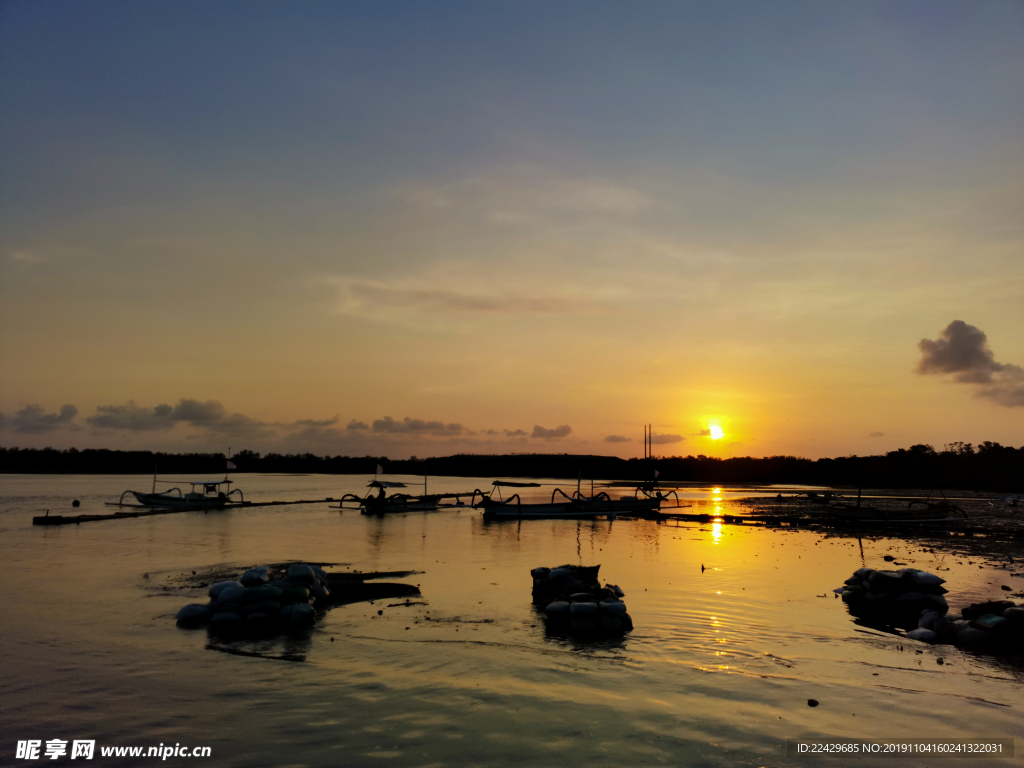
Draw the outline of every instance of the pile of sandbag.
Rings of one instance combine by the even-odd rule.
[[[209,587],[209,604],[189,604],[178,612],[176,617],[178,625],[193,627],[207,624],[213,630],[299,626],[312,624],[315,617],[314,603],[328,601],[330,594],[327,588],[328,575],[321,568],[305,564],[292,564],[284,573],[274,572],[268,565],[249,569],[236,581],[223,581]]]
[[[583,566],[563,565],[554,568],[540,567],[532,570],[533,586],[533,601],[544,613],[549,627],[558,631],[567,631],[579,635],[620,635],[633,629],[632,621],[622,600],[624,593],[618,586],[609,584],[601,587],[597,577],[600,566]]]
[[[948,591],[941,586],[946,581],[937,575],[912,568],[903,568],[897,571],[866,568],[859,569],[845,582],[845,586],[835,589],[854,615],[888,621],[892,623],[912,626],[923,610],[929,610],[941,613],[948,611],[948,604],[944,595]]]
[[[902,627],[917,627],[905,633],[906,638],[931,643],[946,643],[982,650],[998,652],[1024,648],[1024,608],[1006,599],[975,604],[962,609],[958,619],[950,616],[943,579],[937,575],[911,568],[892,571],[861,568],[841,587],[833,591],[841,596],[853,615]]]
[[[918,628],[906,633],[907,638],[932,643],[951,643],[959,646],[999,652],[1020,649],[1024,644],[1024,607],[1007,600],[999,600],[974,604],[961,610],[961,619],[950,619],[948,615],[924,610],[918,622]]]

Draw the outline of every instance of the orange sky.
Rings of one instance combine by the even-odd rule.
[[[858,4],[596,6],[583,26],[573,8],[548,9],[541,25],[532,6],[451,10],[447,5],[385,13],[370,4],[167,6],[59,3],[3,5],[0,17],[0,299],[0,445],[283,451],[392,456],[524,451],[642,455],[642,424],[653,423],[657,455],[867,455],[923,442],[1024,442],[1024,255],[1021,248],[1024,10],[1019,4]],[[923,338],[945,345],[923,366]],[[945,333],[959,319],[985,336]]]

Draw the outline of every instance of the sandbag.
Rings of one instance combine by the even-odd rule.
[[[938,587],[945,583],[946,580],[934,574],[920,571],[913,575],[913,581],[917,587]]]
[[[232,612],[219,612],[212,615],[210,622],[211,625],[218,624],[222,625],[241,621],[242,617],[238,613]]]
[[[266,566],[250,569],[241,576],[239,580],[242,585],[248,587],[257,587],[266,584],[270,579],[270,569]]]
[[[288,578],[293,582],[308,585],[314,583],[316,576],[313,570],[309,565],[303,564],[293,564],[288,568],[287,573]]]
[[[579,616],[596,614],[598,609],[596,602],[572,602],[569,608],[571,616]]]
[[[992,614],[986,614],[973,621],[976,627],[987,630],[996,630],[1005,627],[1008,623],[1006,618]]]
[[[937,635],[934,631],[924,628],[919,628],[906,633],[905,637],[909,639],[925,642],[929,642],[936,639]]]
[[[232,586],[245,587],[239,581],[223,581],[210,586],[208,593],[209,597],[216,600],[222,591]]]
[[[297,585],[294,585],[285,590],[283,597],[286,600],[295,603],[308,603],[310,594],[309,588]]]
[[[212,612],[208,605],[198,604],[190,604],[183,607],[176,615],[176,620],[179,624],[188,625],[194,625],[203,624],[210,620]]]
[[[568,615],[570,604],[566,601],[555,601],[546,606],[545,611],[546,615],[550,617],[556,617]]]
[[[626,604],[622,601],[603,601],[597,605],[601,613],[620,615],[626,614]]]
[[[239,583],[229,585],[220,591],[216,598],[218,605],[223,604],[243,601],[246,593],[246,588]]]
[[[315,617],[315,609],[307,603],[295,603],[285,607],[281,611],[281,618],[292,624],[307,624],[312,623]]]

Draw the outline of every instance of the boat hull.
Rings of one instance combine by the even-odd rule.
[[[484,510],[484,518],[492,519],[582,519],[600,517],[615,513],[606,509],[596,509],[589,506],[569,503],[556,503],[554,504],[501,504],[485,505]]]
[[[147,507],[162,508],[186,508],[190,509],[219,508],[228,506],[230,502],[226,499],[211,497],[190,498],[188,494],[181,496],[158,494],[149,494],[131,491],[133,495],[140,505]]]

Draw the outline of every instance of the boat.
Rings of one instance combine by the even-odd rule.
[[[580,496],[578,491],[571,497],[558,488],[554,489],[549,503],[523,503],[518,492],[506,499],[502,497],[501,488],[541,487],[539,483],[519,483],[507,481],[493,481],[491,490],[486,493],[478,489],[473,492],[471,504],[474,508],[482,509],[484,518],[491,520],[514,519],[579,519],[605,517],[614,518],[615,512],[611,507],[592,504],[590,499]],[[561,499],[555,500],[560,495]]]
[[[204,480],[186,481],[181,484],[191,486],[190,492],[183,493],[178,486],[159,493],[155,491],[155,482],[172,482],[154,480],[154,492],[146,493],[130,490],[123,493],[116,506],[124,506],[124,498],[129,494],[135,498],[139,505],[146,507],[161,508],[178,508],[201,509],[219,508],[244,504],[244,496],[241,489],[230,489],[233,482],[225,478],[224,480]],[[237,493],[237,499],[233,498]]]
[[[461,507],[466,505],[457,494],[433,494],[411,495],[403,493],[387,494],[387,489],[407,487],[403,482],[373,480],[368,483],[370,490],[364,498],[354,494],[345,494],[333,509],[346,509],[346,502],[354,504],[365,515],[375,515],[419,511],[433,511],[441,507]],[[455,504],[441,504],[446,499],[455,499]],[[374,488],[378,494],[373,495]]]

